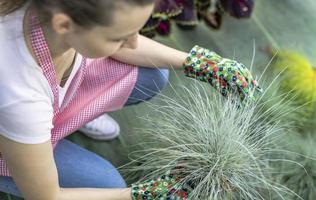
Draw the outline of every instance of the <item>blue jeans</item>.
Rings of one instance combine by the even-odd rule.
[[[67,188],[125,188],[126,184],[122,177],[112,164],[100,156],[77,145],[65,139],[64,139],[59,142],[54,151],[54,157],[58,171],[60,187]],[[145,68],[139,67],[139,73],[136,84],[125,106],[138,104],[139,103],[150,99],[166,86],[168,80],[169,72],[167,69],[163,69]],[[22,196],[11,177],[0,176],[0,191],[20,197]]]

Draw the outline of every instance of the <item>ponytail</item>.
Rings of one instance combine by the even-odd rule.
[[[3,16],[8,14],[22,7],[25,3],[29,1],[30,0],[0,0],[0,16]]]

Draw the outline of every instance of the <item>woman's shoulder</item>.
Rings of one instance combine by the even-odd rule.
[[[35,96],[39,101],[43,100],[53,102],[53,95],[48,82],[41,70],[31,66],[31,67],[26,64],[24,64],[17,59],[10,55],[11,56],[4,59],[3,60],[4,56],[0,56],[0,93],[2,94],[0,100],[0,108],[2,103],[8,102],[10,101],[9,96],[11,96],[15,99],[11,99],[15,101],[17,97],[21,99],[33,98],[34,100]]]
[[[0,120],[0,134],[15,141],[23,143],[35,143],[45,141],[50,138],[50,131],[52,127],[53,107],[52,108],[53,100],[53,95],[48,82],[41,71],[24,63],[17,55],[15,57],[13,52],[2,54],[0,49]]]
[[[27,63],[20,54],[17,49],[11,46],[5,46],[8,48],[0,48],[0,93],[2,94],[0,98],[0,106],[9,102],[12,100],[32,98],[35,100],[41,101],[43,100],[53,102],[53,95],[49,84],[47,80],[43,74],[42,69],[34,62],[36,64]],[[0,38],[0,45],[2,44]],[[9,99],[12,97],[14,99]]]
[[[24,39],[24,37],[18,37],[11,40],[7,40],[0,36],[0,85],[8,87],[18,86],[25,89],[34,89],[38,91],[41,91],[50,97],[51,97],[49,84],[43,73],[42,69],[38,65],[34,59],[29,55]]]
[[[1,18],[0,25],[0,90],[4,88],[8,90],[12,89],[11,93],[12,92],[16,91],[11,88],[16,87],[21,88],[20,93],[24,90],[29,92],[33,90],[53,100],[49,84],[43,74],[41,69],[29,54],[25,41],[23,33],[23,19],[25,11],[25,7],[24,7],[6,16]]]

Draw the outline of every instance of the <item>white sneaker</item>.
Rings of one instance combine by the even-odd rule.
[[[111,140],[119,136],[120,129],[119,125],[113,118],[106,114],[104,114],[99,117],[88,123],[81,128],[79,130],[89,137],[98,140]]]

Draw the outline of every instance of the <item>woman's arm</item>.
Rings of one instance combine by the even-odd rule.
[[[188,53],[177,50],[166,46],[155,41],[145,37],[139,34],[138,41],[138,47],[135,49],[130,49],[124,48],[111,57],[122,62],[139,66],[146,67],[170,68],[171,66],[176,69],[180,69],[188,54]]]
[[[88,200],[131,200],[131,189],[111,189],[73,188],[60,188],[58,180],[58,176],[56,166],[54,161],[52,145],[50,141],[40,144],[33,145],[17,143],[0,135],[0,150],[5,160],[15,182],[26,200]]]

